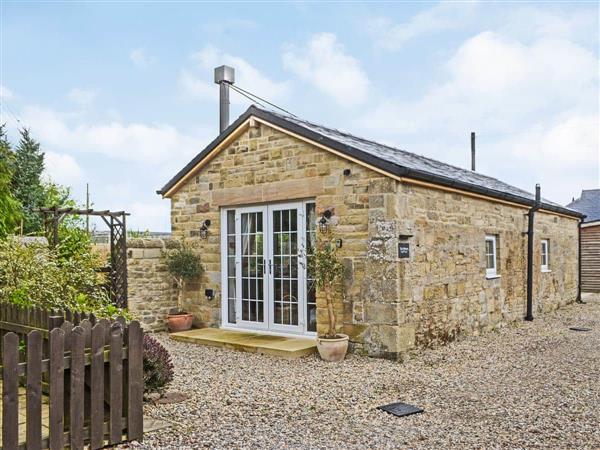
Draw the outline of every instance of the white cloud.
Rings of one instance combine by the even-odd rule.
[[[488,31],[476,35],[464,42],[441,69],[438,76],[444,80],[434,84],[419,99],[408,101],[392,97],[384,99],[364,114],[358,125],[375,132],[385,139],[402,143],[401,147],[466,167],[467,163],[469,131],[476,131],[478,135],[478,170],[531,191],[534,180],[544,183],[546,198],[566,202],[581,185],[598,185],[600,181],[600,152],[599,148],[600,118],[598,111],[598,58],[593,52],[569,40],[549,37],[535,37],[526,43],[512,39],[498,33]]]
[[[249,62],[242,58],[228,54],[213,46],[209,45],[200,51],[192,54],[190,58],[195,67],[194,70],[183,69],[180,76],[180,83],[185,92],[194,97],[204,99],[218,99],[218,88],[213,81],[214,77],[213,73],[214,67],[225,64],[235,68],[235,84],[248,91],[272,101],[277,101],[287,98],[290,90],[290,85],[288,81],[277,82],[268,78]],[[232,91],[230,98],[232,103],[246,105],[248,100]]]
[[[466,41],[456,52],[443,69],[447,81],[432,86],[424,96],[415,101],[407,102],[400,99],[388,98],[364,115],[363,122],[368,128],[407,133],[416,133],[434,129],[442,129],[448,132],[473,128],[504,132],[522,129],[524,121],[535,121],[553,111],[575,108],[587,112],[595,110],[598,85],[597,70],[598,61],[593,53],[568,41],[542,38],[529,45],[507,39],[493,32],[483,32]]]
[[[142,164],[162,164],[175,161],[180,163],[202,149],[203,143],[209,139],[183,134],[171,125],[165,124],[150,125],[141,123],[124,123],[116,121],[90,124],[80,122],[78,117],[66,114],[61,114],[49,109],[37,107],[26,107],[23,112],[24,122],[34,130],[45,148],[68,150],[70,152],[90,152],[104,155],[112,159],[126,161],[133,161]]]
[[[136,201],[126,205],[128,211],[132,215],[127,219],[129,230],[144,231],[147,229],[150,231],[170,231],[170,201],[158,198],[145,202]]]
[[[96,96],[96,92],[92,90],[77,88],[72,88],[68,95],[69,100],[81,106],[87,106],[91,104],[95,100]]]
[[[62,185],[72,186],[78,184],[83,180],[84,172],[75,159],[75,158],[68,154],[62,154],[51,151],[47,151],[44,158],[45,164],[45,175],[53,181]]]
[[[0,99],[10,99],[14,97],[14,93],[4,85],[0,85]]]
[[[373,38],[376,46],[390,50],[396,50],[401,48],[409,41],[423,35],[461,28],[473,15],[478,2],[442,2],[413,16],[406,22],[395,24],[387,17],[378,17],[367,20],[367,29]]]
[[[147,54],[146,50],[142,47],[143,48],[139,48],[133,49],[130,53],[130,59],[134,64],[136,66],[140,68],[146,68],[150,66],[156,62],[156,58]]]
[[[284,67],[304,80],[312,84],[325,94],[330,96],[339,104],[345,107],[355,106],[361,104],[366,100],[369,87],[369,79],[357,60],[346,52],[342,44],[338,42],[336,35],[331,33],[320,33],[312,36],[306,45],[302,49],[289,45],[283,56]]]

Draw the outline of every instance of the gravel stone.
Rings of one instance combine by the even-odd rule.
[[[415,351],[404,363],[349,355],[342,363],[325,363],[316,356],[290,361],[273,357],[170,341],[165,333],[158,336],[172,354],[177,375],[170,389],[190,394],[183,403],[145,406],[145,413],[151,417],[173,423],[170,428],[146,434],[143,442],[129,444],[133,448],[194,449],[203,448],[228,449],[324,449],[407,448],[416,449],[449,448],[524,449],[545,448],[600,449],[600,295],[587,297],[587,305],[573,304],[551,313],[537,316],[533,322],[522,322],[476,337],[466,337],[439,349]],[[374,409],[378,406],[399,401],[425,408],[424,413],[401,418]],[[592,328],[588,333],[569,330],[572,326]]]

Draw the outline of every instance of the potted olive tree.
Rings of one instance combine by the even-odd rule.
[[[166,252],[166,260],[167,268],[176,283],[178,291],[177,302],[177,310],[170,313],[167,317],[168,327],[170,331],[175,332],[189,330],[192,325],[193,316],[183,310],[183,298],[185,283],[200,276],[202,269],[199,256],[194,253],[192,249],[183,239],[179,244]]]
[[[348,342],[349,338],[347,335],[335,332],[337,323],[334,302],[337,294],[341,293],[344,271],[344,267],[337,255],[337,246],[329,233],[319,239],[313,255],[309,256],[309,269],[318,289],[322,291],[326,300],[328,316],[328,327],[326,333],[317,337],[317,347],[319,354],[324,361],[340,361],[344,359],[348,348]]]

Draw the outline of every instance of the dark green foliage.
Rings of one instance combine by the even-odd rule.
[[[4,129],[4,125],[0,125],[0,238],[4,238],[9,234],[14,233],[20,225],[21,215],[21,205],[12,193],[11,187],[15,161],[15,156],[11,149],[9,142],[7,141]]]
[[[201,272],[200,257],[195,254],[190,246],[183,240],[180,245],[168,251],[166,255],[167,268],[172,276],[187,281],[199,276]]]
[[[143,340],[143,359],[144,381],[144,390],[145,394],[156,393],[162,394],[170,382],[172,382],[174,375],[174,369],[170,355],[163,345],[155,338],[148,334],[145,334]]]
[[[199,277],[202,272],[200,257],[194,253],[191,247],[182,239],[175,247],[166,252],[166,257],[167,269],[177,284],[178,288],[178,307],[180,312],[183,312],[182,297],[185,283],[195,278]]]
[[[44,187],[41,179],[44,168],[44,154],[40,148],[40,144],[31,137],[29,130],[24,128],[20,130],[21,138],[15,152],[15,167],[12,180],[12,190],[15,197],[23,206],[23,232],[26,234],[39,232],[42,228],[42,219],[39,213],[34,212],[34,209],[43,206],[44,198]]]
[[[59,252],[41,244],[24,244],[11,237],[0,241],[0,302],[8,302],[24,306],[34,306],[46,309],[67,309],[95,314],[99,317],[114,317],[120,315],[128,316],[127,312],[112,305],[105,288],[106,282],[105,276],[97,271],[102,264],[99,256],[90,251],[78,251],[68,258],[62,258]]]

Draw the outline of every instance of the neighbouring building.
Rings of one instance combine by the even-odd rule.
[[[589,190],[583,190],[579,199],[573,200],[567,207],[580,212],[586,216],[581,226],[580,234],[581,242],[581,289],[585,292],[600,292],[600,189],[593,189]]]
[[[320,230],[320,222],[335,234],[346,271],[344,295],[337,304],[339,330],[350,335],[352,352],[395,359],[413,347],[431,346],[454,339],[460,333],[479,333],[524,318],[526,305],[528,212],[536,205],[532,194],[477,172],[466,170],[293,117],[252,106],[181,170],[158,193],[171,200],[171,218],[173,238],[184,237],[196,244],[205,270],[200,280],[189,285],[185,293],[185,308],[195,316],[195,325],[309,336],[324,331],[328,318],[323,298],[315,290],[305,266]],[[534,314],[555,309],[576,299],[578,291],[578,226],[582,214],[544,199],[535,214],[532,288]]]

